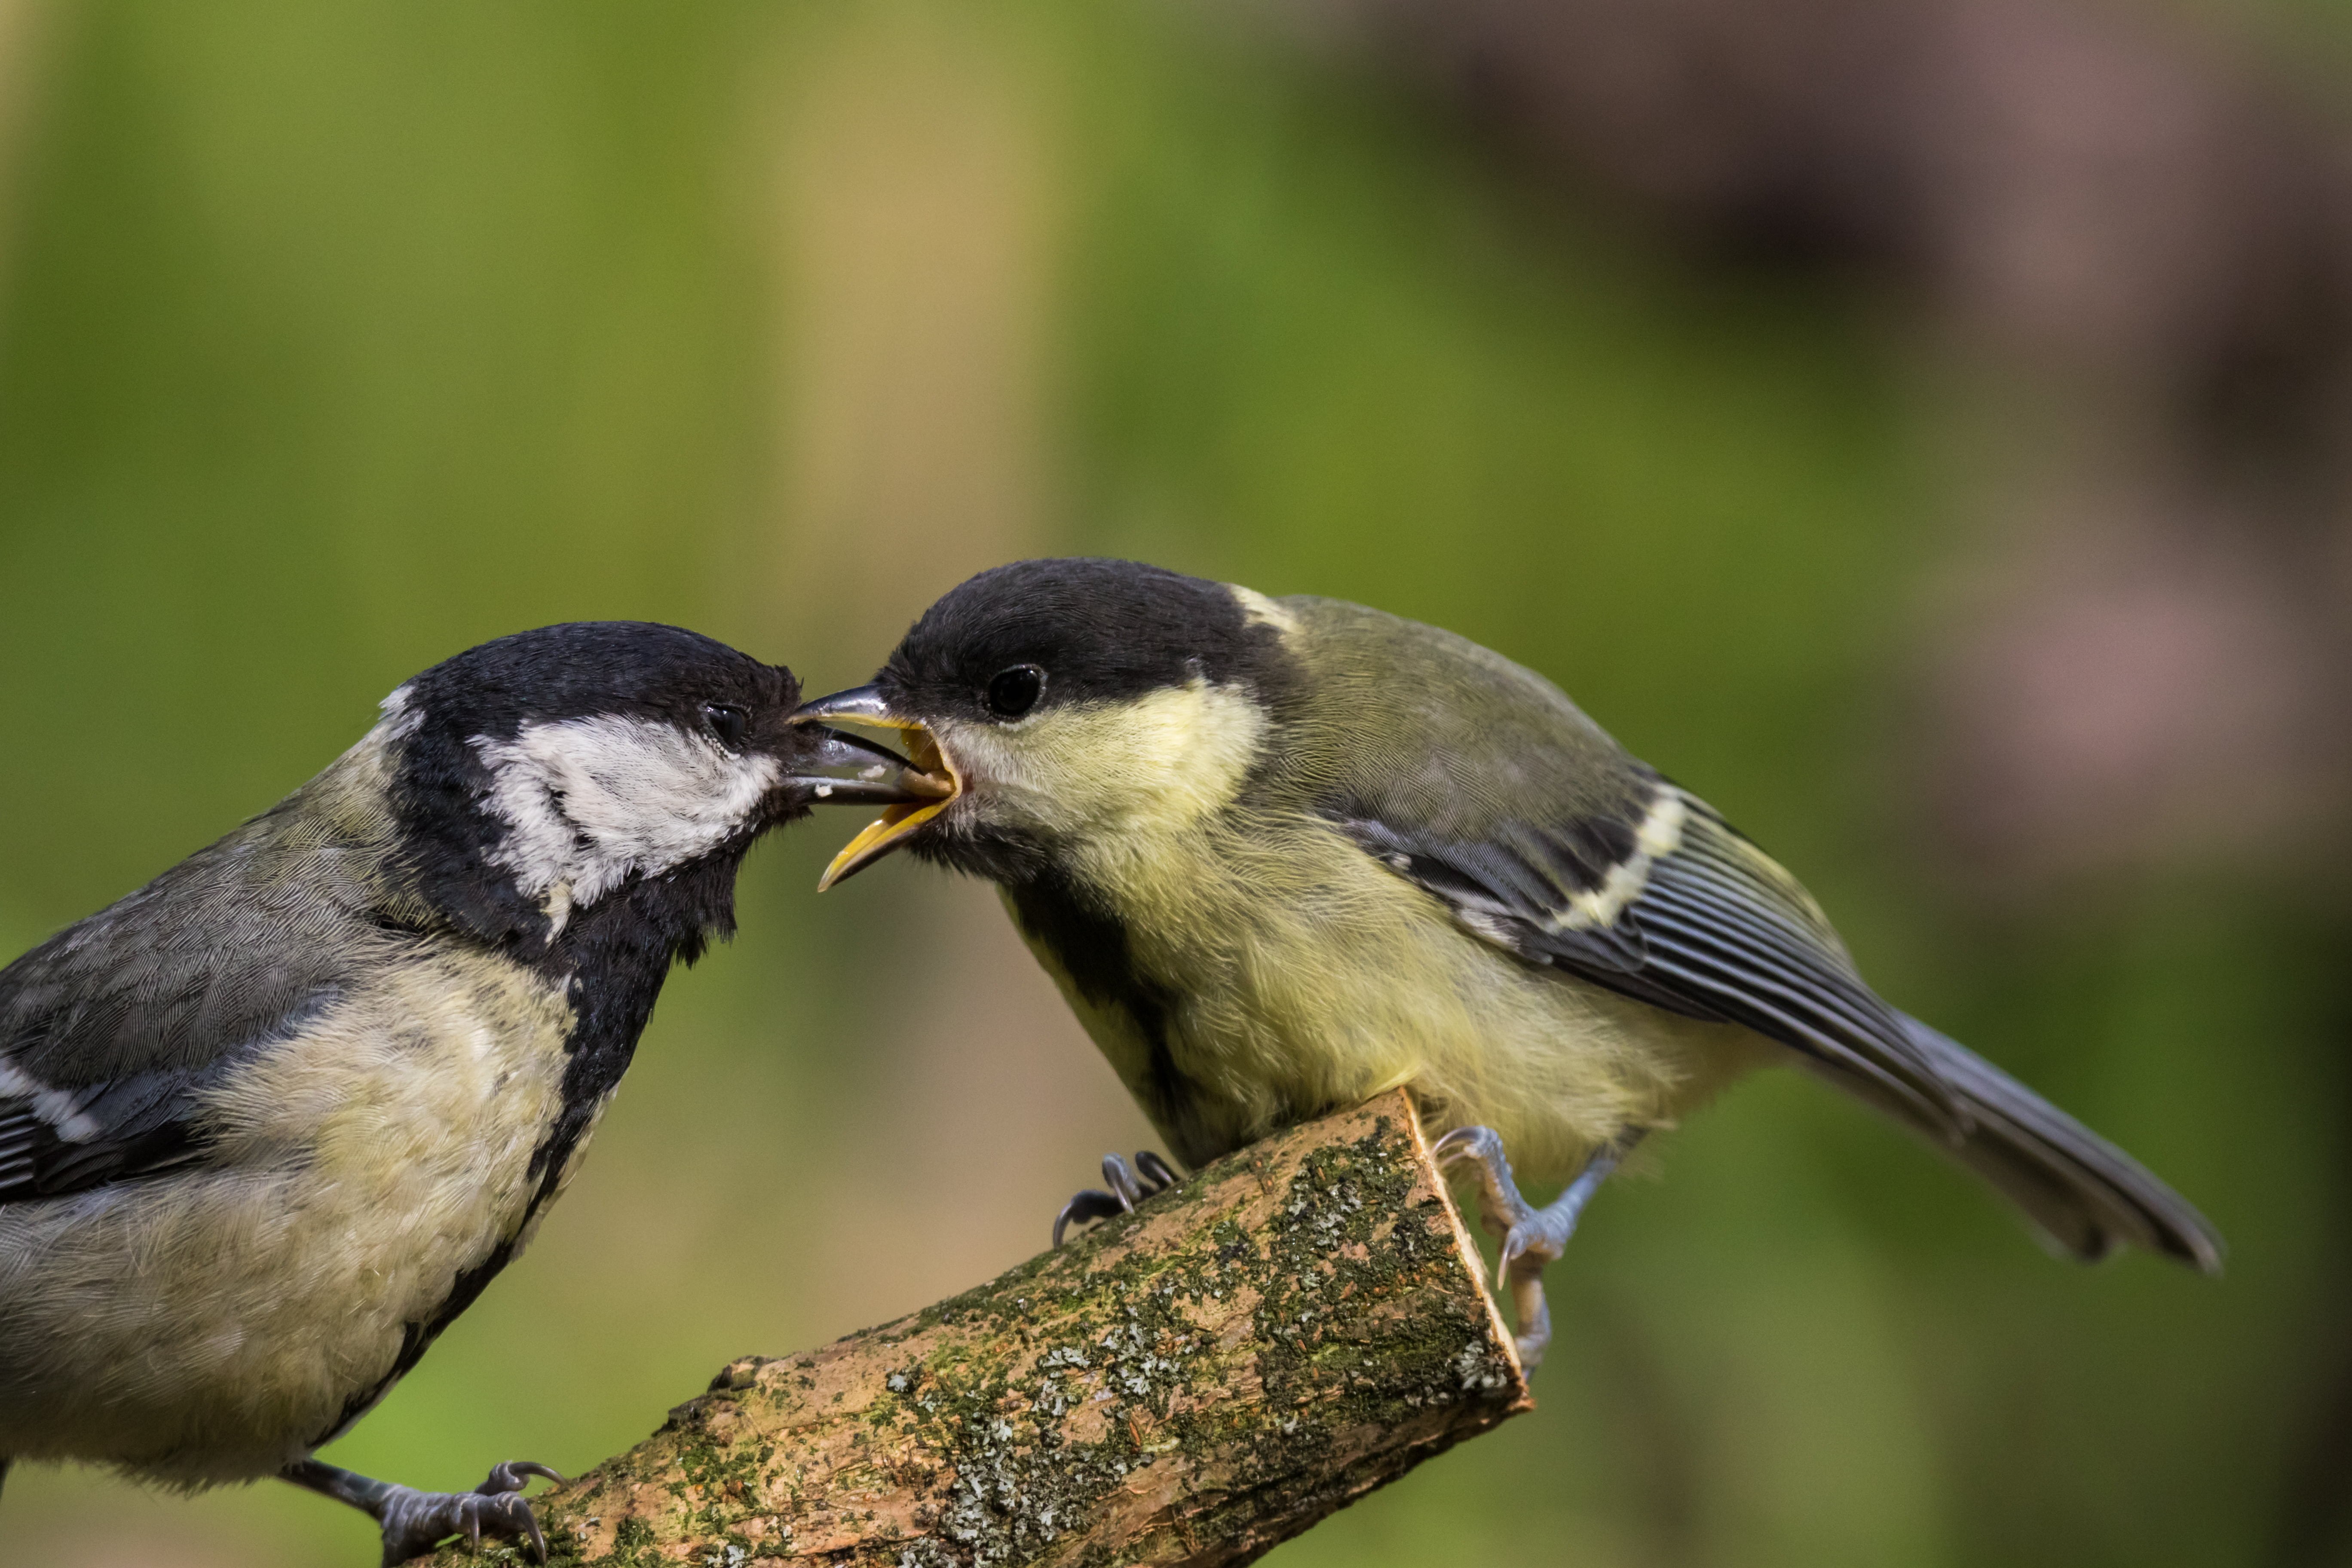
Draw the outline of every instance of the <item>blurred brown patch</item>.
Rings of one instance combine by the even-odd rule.
[[[1047,1247],[1054,1213],[1078,1187],[1099,1184],[1096,1168],[1103,1152],[1156,1146],[1149,1126],[1017,935],[992,889],[933,872],[895,948],[907,990],[860,1059],[868,1083],[855,1094],[822,1205],[830,1220],[809,1274],[824,1281],[824,1317],[843,1325],[877,1322],[970,1288]]]
[[[2332,807],[2337,727],[2313,721],[2329,701],[2329,649],[2316,631],[2322,605],[2234,530],[2151,527],[2164,509],[2159,500],[2104,519],[2089,501],[1990,554],[1937,657],[1927,792],[1969,879],[1990,886],[2129,864],[2273,850]]]
[[[1016,53],[981,23],[946,9],[891,5],[845,20],[824,48],[792,63],[791,111],[780,129],[781,401],[778,602],[803,605],[821,594],[824,635],[843,640],[852,667],[870,670],[917,613],[972,572],[1042,550],[1048,456],[1041,390],[1056,178],[1048,135]],[[782,627],[800,642],[816,626]]]
[[[0,1539],[5,1562],[50,1568],[270,1568],[299,1560],[298,1552],[272,1553],[268,1544],[239,1538],[232,1508],[220,1507],[215,1495],[197,1502],[133,1488],[93,1471],[19,1470],[10,1476],[11,1492],[29,1489],[49,1508],[26,1510],[24,1499],[12,1499],[12,1522]],[[28,1526],[22,1517],[29,1511],[35,1518]]]
[[[857,14],[789,68],[796,80],[781,135],[782,426],[776,603],[809,607],[778,633],[824,680],[862,680],[925,605],[976,570],[1050,551],[1045,341],[1060,173],[1019,50],[981,19],[947,8],[904,5]],[[873,954],[873,971],[905,985],[856,1059],[867,1081],[844,1097],[853,1110],[814,1209],[833,1217],[809,1279],[824,1281],[820,1319],[844,1324],[877,1321],[980,1282],[1045,1247],[1053,1213],[1108,1148],[1148,1141],[1140,1119],[985,888],[936,875],[847,886],[830,899],[906,898],[889,952]]]
[[[7,214],[7,228],[0,230],[0,258],[10,248],[20,204],[15,199],[19,183],[20,153],[26,130],[35,117],[38,95],[47,79],[44,57],[59,28],[56,7],[43,0],[0,0],[0,214]]]
[[[1540,176],[1602,191],[1723,258],[1824,266],[1876,280],[1943,376],[1926,378],[1937,424],[1986,426],[1967,485],[1979,522],[1967,573],[1982,584],[1936,653],[1925,767],[1951,845],[1972,879],[2026,889],[2058,873],[2252,847],[2288,851],[2345,794],[2343,572],[2352,495],[2352,187],[2343,127],[2273,62],[2208,19],[2088,0],[1290,0],[1276,6],[1453,103]]]

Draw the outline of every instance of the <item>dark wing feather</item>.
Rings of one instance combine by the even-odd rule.
[[[1836,938],[1795,883],[1701,804],[1654,776],[1609,819],[1577,818],[1559,825],[1499,824],[1486,841],[1467,843],[1417,837],[1391,823],[1351,816],[1339,824],[1360,847],[1446,903],[1461,924],[1532,963],[1547,964],[1665,1010],[1700,1019],[1738,1023],[1876,1086],[1941,1138],[1959,1137],[1968,1124],[1958,1098],[1905,1032],[1897,1015],[1856,977]]]
[[[1281,603],[1299,629],[1285,642],[1310,676],[1286,697],[1284,749],[1265,782],[1334,823],[1366,852],[1442,902],[1464,928],[1517,956],[1685,1016],[1740,1024],[1792,1048],[1817,1073],[1924,1135],[2015,1202],[2062,1246],[2089,1258],[2125,1239],[2213,1268],[2220,1240],[2189,1205],[2109,1144],[1965,1049],[1889,1007],[1863,982],[1820,910],[1794,879],[1706,806],[1643,766],[1542,678],[1454,635],[1333,601],[1293,597]]]
[[[29,1096],[0,1097],[0,1203],[67,1194],[191,1163],[200,1156],[201,1146],[189,1116],[194,1078],[151,1076],[124,1085],[110,1086],[84,1102],[47,1090]],[[130,1091],[118,1099],[114,1089]]]
[[[2127,1243],[2176,1258],[2208,1275],[2220,1273],[2225,1248],[2219,1232],[2200,1213],[2134,1159],[1966,1048],[1916,1019],[1904,1016],[1906,1028],[1966,1096],[1979,1130],[1952,1152],[1956,1159],[2016,1203],[2056,1245],[2078,1257],[2094,1260]]]
[[[1593,889],[1608,887],[1608,875],[1551,879],[1521,825],[1477,845],[1418,839],[1388,823],[1346,816],[1339,824],[1361,847],[1445,903],[1465,928],[1518,955],[1686,1016],[1738,1023],[1792,1047],[1822,1076],[1934,1142],[2018,1205],[2063,1251],[2095,1259],[2126,1241],[2216,1273],[2223,1252],[2220,1236],[2194,1208],[2130,1157],[1979,1058],[1878,998],[1857,975],[1832,930],[1795,881],[1697,800],[1658,780],[1640,816],[1655,825],[1659,802],[1680,819],[1670,847],[1654,833],[1618,862],[1624,898],[1602,922],[1591,922]]]
[[[135,893],[68,929],[0,970],[0,1203],[61,1195],[190,1164],[205,1157],[200,1117],[203,1090],[238,1063],[294,1030],[341,994],[364,948],[391,937],[374,920],[352,846],[311,830],[299,796],[188,859]]]

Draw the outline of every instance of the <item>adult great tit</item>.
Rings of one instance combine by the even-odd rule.
[[[87,1460],[184,1490],[275,1475],[365,1509],[381,1523],[386,1564],[457,1532],[542,1539],[520,1490],[540,1465],[500,1465],[477,1493],[427,1493],[369,1479],[309,1458],[374,1405],[527,1243],[573,1172],[646,1025],[668,968],[730,932],[736,872],[752,841],[821,799],[892,804],[940,792],[871,743],[788,722],[800,691],[793,675],[689,631],[643,623],[552,626],[486,644],[431,668],[393,692],[359,743],[277,806],[0,970],[0,1459]]]
[[[1280,1128],[1409,1084],[1452,1158],[1475,1161],[1517,1303],[1522,1355],[1532,1364],[1549,1335],[1538,1282],[1595,1187],[1633,1144],[1754,1067],[1794,1060],[1927,1138],[2009,1197],[2060,1247],[2090,1259],[2127,1242],[2216,1271],[2221,1238],[2196,1211],[2130,1158],[1955,1042],[1885,1004],[1864,983],[1821,910],[1794,879],[1701,801],[1633,758],[1545,679],[1451,633],[1328,598],[1281,598],[1117,560],[1045,560],[982,573],[928,609],[870,685],[808,703],[798,717],[900,728],[916,759],[950,776],[951,798],[894,806],[840,853],[825,886],[896,849],[996,882],[1021,932],[1179,1159],[1193,1167]],[[1064,1218],[1112,1213],[1168,1177],[1149,1164],[1140,1184],[1114,1158],[1105,1163],[1117,1194],[1082,1194]],[[1542,1211],[1520,1197],[1509,1163],[1565,1193]]]

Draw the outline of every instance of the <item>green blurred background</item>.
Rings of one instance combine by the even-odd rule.
[[[2001,500],[2046,471],[2032,388],[1906,324],[1915,307],[1868,278],[1689,244],[1601,190],[1552,179],[1360,55],[1223,14],[1114,5],[17,4],[0,13],[7,71],[0,320],[0,929],[14,952],[124,892],[304,780],[357,736],[402,678],[477,640],[556,619],[677,620],[793,665],[818,689],[864,678],[921,605],[973,569],[1028,553],[1126,553],[1260,588],[1347,596],[1454,628],[1553,676],[1630,746],[1714,802],[1808,879],[1880,987],[2052,1093],[2202,1204],[2234,1247],[2219,1283],[2135,1257],[2090,1271],[2044,1258],[2002,1209],[1898,1134],[1793,1075],[1743,1087],[1609,1193],[1553,1281],[1559,1334],[1534,1415],[1434,1462],[1275,1553],[1283,1564],[2191,1564],[2352,1561],[2324,1500],[2351,1481],[2329,1412],[2347,1359],[2347,981],[2336,795],[2308,788],[2261,833],[2161,832],[2086,857],[1994,854],[1950,805],[1974,647],[2019,568]],[[738,941],[673,983],[582,1177],[533,1249],[330,1458],[414,1484],[460,1488],[510,1457],[576,1470],[635,1441],[731,1356],[803,1348],[916,1308],[1028,1257],[1098,1153],[1150,1136],[982,892],[896,861],[820,900],[814,875],[854,823],[820,818],[753,858]],[[178,1500],[83,1471],[19,1470],[0,1500],[0,1562],[88,1567],[372,1563],[365,1520],[272,1484]],[[2337,82],[2330,14],[2258,17]]]

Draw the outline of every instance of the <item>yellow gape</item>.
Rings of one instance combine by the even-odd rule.
[[[1502,1231],[1529,1364],[1549,1338],[1538,1279],[1602,1179],[1643,1135],[1671,1125],[1744,1071],[1794,1061],[1914,1130],[2012,1199],[2059,1247],[2090,1258],[2129,1242],[2214,1271],[2221,1243],[2202,1216],[2125,1154],[1941,1034],[1889,1006],[1863,982],[1825,916],[1797,881],[1694,796],[1631,757],[1546,679],[1453,634],[1337,601],[1266,596],[1127,562],[1031,561],[980,574],[927,610],[871,685],[806,704],[797,719],[886,724],[910,736],[917,763],[954,781],[947,797],[891,813],[843,851],[824,886],[896,848],[996,882],[1022,934],[1180,1160],[1193,1165],[1289,1124],[1409,1084],[1450,1157],[1475,1163],[1489,1219]],[[1111,1161],[1112,1193],[1080,1194],[1063,1219],[1117,1212],[1156,1186]],[[1512,1168],[1565,1192],[1543,1210],[1521,1197]]]

